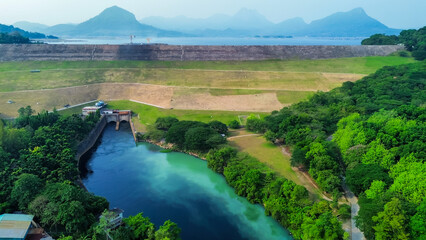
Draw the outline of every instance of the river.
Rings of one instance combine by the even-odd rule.
[[[83,182],[89,191],[108,199],[111,208],[118,207],[124,210],[124,216],[135,215],[141,211],[154,222],[157,227],[169,219],[177,223],[182,230],[181,238],[185,240],[242,239],[265,239],[269,240],[282,239],[292,239],[289,233],[270,217],[264,216],[264,207],[249,203],[246,199],[236,195],[231,187],[227,185],[224,177],[208,169],[205,161],[186,154],[174,152],[168,153],[161,153],[158,146],[146,143],[135,144],[127,124],[122,124],[120,131],[115,131],[111,124],[106,127],[102,136],[101,141],[88,160],[87,167],[91,172],[83,178]]]

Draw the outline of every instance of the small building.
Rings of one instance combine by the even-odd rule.
[[[86,116],[90,114],[91,113],[97,113],[95,112],[103,107],[91,106],[89,107],[84,107],[82,110],[83,117],[84,116]]]
[[[33,220],[33,215],[19,214],[2,214],[0,217],[0,240],[14,240],[37,239],[42,239],[44,230],[38,227],[36,223]]]
[[[101,215],[100,218],[106,218],[106,219],[108,223],[108,228],[110,229],[114,229],[122,225],[123,215],[124,210],[117,208],[115,208],[110,210],[105,214]]]

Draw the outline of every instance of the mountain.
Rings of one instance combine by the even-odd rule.
[[[274,24],[265,18],[265,17],[255,10],[251,10],[244,8],[243,8],[233,16],[226,22],[226,28],[236,29],[247,30],[259,30],[266,29],[270,28],[274,26]]]
[[[54,39],[58,37],[52,36],[46,36],[45,34],[36,32],[29,32],[19,28],[17,28],[12,25],[6,25],[0,24],[0,32],[3,33],[7,33],[18,32],[21,36],[26,37],[32,39],[42,39],[49,38]]]
[[[166,29],[186,32],[203,36],[239,36],[271,35],[282,36],[282,35],[322,37],[364,37],[377,33],[394,34],[398,34],[401,30],[389,28],[375,19],[368,16],[362,8],[356,8],[347,12],[340,12],[312,22],[308,24],[301,18],[292,18],[275,24],[266,19],[263,15],[254,10],[242,9],[233,16],[223,15],[214,15],[211,17],[203,19],[189,18],[181,16],[173,18],[155,17],[142,18],[141,22]]]
[[[308,24],[301,18],[293,18],[281,22],[276,24],[274,28],[274,33],[280,35],[297,35],[297,33],[300,33],[304,31],[308,26]]]
[[[49,26],[42,24],[25,21],[21,21],[13,24],[13,26],[23,29],[27,31],[34,32],[45,32],[45,31]]]
[[[126,10],[116,6],[114,6],[106,9],[98,15],[82,23],[76,25],[64,24],[56,25],[47,29],[47,32],[56,34],[61,36],[86,37],[111,37],[135,35],[140,36],[183,36],[181,33],[172,31],[166,31],[138,22],[134,14]]]
[[[80,24],[61,24],[50,27],[44,25],[26,22],[17,22],[24,29],[32,30],[41,29],[44,33],[56,35],[63,37],[113,37],[135,35],[139,37],[181,37],[185,36],[218,37],[290,36],[333,37],[366,37],[376,33],[397,34],[402,30],[389,28],[375,19],[367,15],[363,8],[356,8],[347,12],[338,12],[324,18],[313,21],[308,25],[302,18],[293,18],[275,24],[271,22],[264,16],[255,10],[243,8],[232,16],[221,14],[217,14],[207,18],[200,19],[181,16],[171,18],[157,17],[150,17],[137,21],[134,14],[117,6],[114,6],[106,9],[98,15]]]
[[[317,20],[310,23],[308,27],[303,31],[306,35],[313,36],[334,36],[338,37],[353,36],[369,36],[376,33],[393,34],[398,34],[401,30],[389,28],[380,22],[375,19],[368,16],[362,8],[356,8],[347,12],[339,12],[331,15],[322,19]]]

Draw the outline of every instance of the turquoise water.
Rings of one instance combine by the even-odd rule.
[[[250,204],[245,198],[237,196],[232,188],[227,185],[224,178],[207,168],[206,162],[186,154],[173,152],[169,153],[161,153],[159,147],[147,143],[135,144],[129,130],[123,126],[119,132],[115,131],[113,126],[109,125],[105,130],[100,144],[91,156],[87,166],[93,173],[89,174],[83,181],[88,190],[98,195],[106,197],[110,203],[110,207],[118,207],[125,210],[125,216],[132,215],[142,212],[147,216],[158,226],[168,219],[177,223],[182,229],[182,239],[265,239],[269,240],[282,239],[292,239],[288,232],[271,218],[264,215],[264,209],[259,205]]]

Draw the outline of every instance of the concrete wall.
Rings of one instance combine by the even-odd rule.
[[[166,45],[80,45],[16,44],[11,45],[0,44],[0,61],[19,61],[34,60],[38,61],[47,60],[148,60],[160,60],[183,61],[197,60],[201,61],[220,60],[255,60],[278,59],[319,59],[349,57],[376,56],[384,56],[396,51],[404,49],[404,47],[395,45],[377,46],[365,46],[361,45],[357,46],[194,46]]]
[[[93,147],[107,124],[106,118],[103,115],[100,120],[95,126],[89,134],[83,141],[78,144],[77,149],[76,158],[78,162],[78,167],[80,163],[80,158],[88,151]]]

